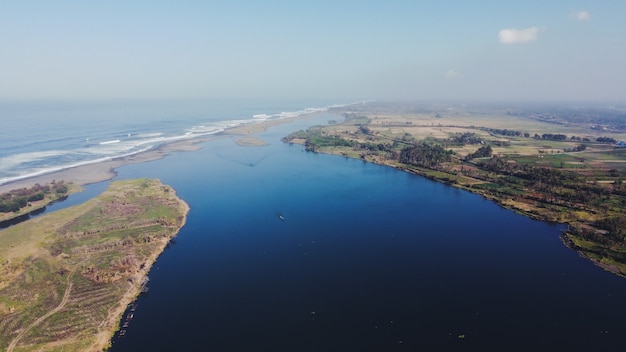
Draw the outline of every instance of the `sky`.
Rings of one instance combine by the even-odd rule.
[[[361,0],[273,1],[181,1],[138,0],[128,1],[1,0],[0,5],[0,99],[335,99],[339,100],[392,99],[426,99],[538,101],[626,101],[626,0],[565,1],[561,0],[493,1],[398,0],[380,1]]]

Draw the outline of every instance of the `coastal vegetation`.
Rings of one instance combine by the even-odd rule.
[[[188,209],[186,203],[179,199],[172,188],[152,179],[114,181],[103,194],[85,203],[41,216],[0,231],[0,350],[9,351],[101,350],[108,345],[128,304],[140,293],[150,267],[184,223]]]
[[[70,194],[80,190],[80,187],[72,183],[66,183],[62,181],[53,181],[47,184],[42,185],[38,184],[28,188],[22,188],[13,190],[0,194],[0,222],[9,220],[40,209],[53,202],[64,199]]]
[[[395,106],[369,104],[336,111],[345,116],[345,122],[327,126],[316,126],[304,131],[298,131],[284,138],[284,142],[304,144],[308,151],[335,154],[390,166],[479,194],[517,212],[544,221],[568,224],[568,229],[562,236],[564,243],[608,270],[626,277],[626,186],[623,182],[626,177],[626,150],[615,143],[626,138],[614,111],[602,122],[613,123],[600,128],[578,114],[572,123],[567,121],[567,116],[550,111],[559,119],[547,121],[535,112],[528,116],[507,112],[476,110],[467,107],[399,108]]]

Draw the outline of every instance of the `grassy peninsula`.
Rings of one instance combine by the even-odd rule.
[[[106,349],[114,332],[118,329],[121,317],[128,304],[132,302],[141,291],[151,266],[170,240],[184,224],[188,210],[187,204],[177,197],[173,189],[157,180],[149,179],[114,181],[103,194],[85,203],[41,216],[0,231],[0,351],[98,351]]]
[[[344,115],[345,120],[296,132],[284,138],[284,142],[304,144],[308,151],[334,154],[390,166],[479,194],[515,211],[539,220],[569,224],[569,229],[563,236],[563,242],[604,268],[626,277],[626,184],[626,149],[620,141],[626,141],[626,110],[614,107],[566,108],[546,105],[517,107],[432,104],[397,104],[367,103],[334,110]]]

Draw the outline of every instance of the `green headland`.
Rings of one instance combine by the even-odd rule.
[[[99,351],[107,348],[125,310],[141,291],[150,268],[161,252],[184,224],[188,210],[187,204],[177,197],[173,189],[157,180],[149,179],[114,181],[103,194],[85,203],[41,216],[0,231],[0,351]]]

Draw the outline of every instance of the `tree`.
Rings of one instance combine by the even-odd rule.
[[[469,155],[464,159],[466,160],[470,160],[475,158],[490,157],[492,154],[492,149],[490,145],[486,145],[481,147],[475,152]]]
[[[399,160],[401,163],[431,168],[438,167],[441,162],[446,162],[450,161],[451,150],[445,150],[442,146],[438,145],[431,146],[425,143],[415,145],[403,148],[400,152],[399,156]]]
[[[595,140],[599,143],[615,143],[617,142],[614,138],[608,137],[599,137]]]

